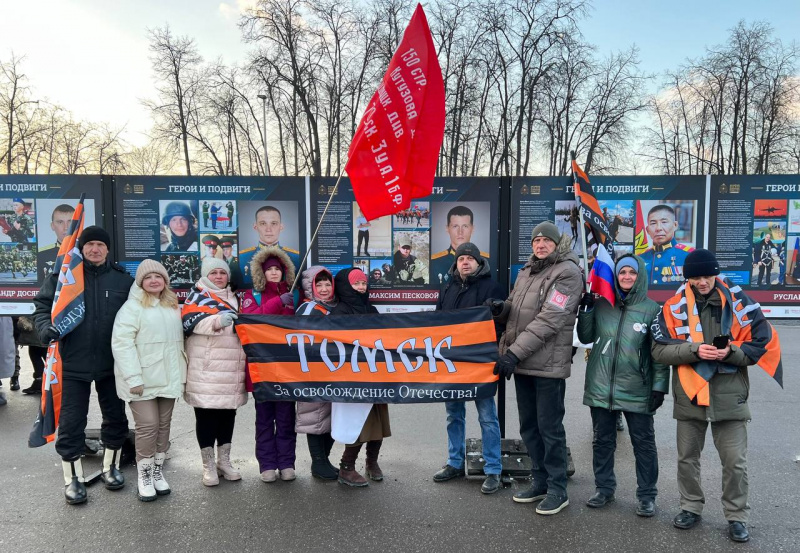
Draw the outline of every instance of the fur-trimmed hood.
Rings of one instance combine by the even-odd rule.
[[[269,257],[276,257],[281,262],[284,272],[284,281],[291,287],[295,278],[295,268],[290,258],[280,247],[274,246],[268,246],[257,253],[253,256],[250,262],[250,269],[253,285],[253,289],[259,292],[263,292],[266,286],[266,278],[263,270],[261,266]]]
[[[316,277],[319,273],[324,272],[328,274],[332,283],[334,283],[334,278],[330,271],[325,267],[321,265],[314,265],[303,271],[301,279],[303,289],[306,299],[312,301],[318,301],[313,292],[313,284]],[[332,307],[338,303],[335,286],[334,284],[334,299],[325,304]]]

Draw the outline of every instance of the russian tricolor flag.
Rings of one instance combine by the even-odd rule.
[[[603,297],[613,306],[615,302],[614,271],[614,252],[607,223],[603,215],[591,184],[587,175],[579,166],[576,161],[573,153],[572,166],[575,196],[579,206],[579,212],[588,238],[587,243],[587,250],[592,252],[592,246],[595,246],[594,253],[595,258],[587,279],[592,292]],[[587,260],[588,252],[584,252],[584,260]]]
[[[588,281],[591,287],[590,291],[603,297],[613,306],[615,303],[614,274],[614,262],[604,247],[598,247],[596,251],[596,256],[589,275]]]

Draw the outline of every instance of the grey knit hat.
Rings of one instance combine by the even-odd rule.
[[[636,257],[626,256],[617,261],[616,265],[614,270],[615,276],[619,276],[619,274],[624,267],[630,267],[634,272],[639,273],[639,265]]]
[[[550,221],[543,221],[535,227],[532,233],[531,240],[532,240],[539,236],[543,236],[551,240],[557,244],[561,241],[561,236],[556,225]]]

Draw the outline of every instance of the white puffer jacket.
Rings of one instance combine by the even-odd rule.
[[[112,334],[111,345],[115,361],[114,370],[118,396],[125,402],[163,398],[180,398],[183,384],[186,380],[187,362],[184,346],[180,309],[161,306],[156,298],[151,298],[151,306],[145,307],[141,302],[146,293],[135,282],[129,293],[128,299],[116,315]],[[142,396],[132,396],[129,389],[141,385],[145,386]]]
[[[245,386],[245,354],[233,326],[219,328],[219,315],[211,315],[201,320],[195,327],[192,335],[186,339],[186,350],[189,360],[188,371],[184,398],[190,406],[211,409],[235,409],[245,404],[248,398]],[[238,311],[238,299],[228,286],[222,290],[216,289],[204,278],[197,283],[198,288],[207,288]]]

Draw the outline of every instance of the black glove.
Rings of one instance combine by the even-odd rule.
[[[664,401],[665,393],[658,391],[652,391],[648,406],[649,410],[654,412],[661,407]]]
[[[595,301],[594,294],[590,292],[585,292],[580,301],[580,306],[579,310],[584,311],[591,311],[594,307]]]
[[[490,307],[491,312],[493,316],[499,316],[502,312],[505,304],[504,300],[499,300],[491,298],[485,300],[484,305]]]
[[[510,380],[519,361],[515,354],[509,351],[508,351],[497,361],[493,370],[493,374],[503,377]]]
[[[61,335],[54,325],[50,325],[41,333],[40,338],[44,344],[48,344],[49,342],[57,340]]]

